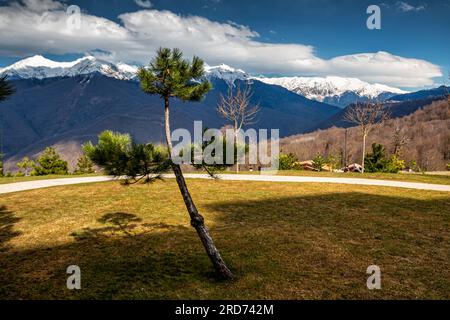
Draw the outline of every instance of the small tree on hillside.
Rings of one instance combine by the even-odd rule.
[[[25,171],[22,173],[26,176],[29,176],[31,171],[31,170],[35,164],[33,160],[32,160],[27,157],[25,157],[15,165],[19,168],[20,172]]]
[[[283,153],[280,153],[279,156],[279,170],[291,170],[295,168],[298,161],[298,158],[292,153],[287,154]]]
[[[372,152],[366,155],[365,160],[365,165],[367,172],[374,172],[397,173],[401,170],[404,169],[405,165],[403,160],[400,160],[396,154],[393,155],[389,158],[387,157],[385,148],[382,145],[374,143],[372,146]]]
[[[231,122],[234,131],[235,147],[237,144],[237,138],[240,131],[244,126],[254,123],[256,116],[260,109],[259,106],[251,104],[252,91],[250,85],[247,83],[243,89],[239,84],[236,88],[230,83],[227,96],[221,95],[217,109],[218,113],[224,118]],[[239,172],[239,163],[236,161],[236,172]]]
[[[55,148],[51,147],[47,147],[37,159],[34,168],[34,174],[39,176],[44,175],[56,174],[60,175],[64,175],[68,174],[68,164],[65,160],[61,159]]]
[[[364,168],[366,148],[366,140],[374,125],[378,123],[383,121],[388,118],[389,114],[382,104],[378,103],[371,103],[357,103],[350,107],[348,109],[344,117],[348,122],[358,125],[360,128],[363,140],[362,161],[362,172],[364,172]]]
[[[313,168],[317,171],[320,172],[324,169],[323,168],[326,164],[326,160],[322,155],[318,154],[317,154],[315,158],[312,161]]]
[[[366,171],[369,172],[384,172],[386,167],[387,167],[388,161],[386,154],[385,149],[382,145],[374,143],[373,145],[372,143],[372,152],[366,155],[365,159],[365,163]]]
[[[77,165],[74,173],[77,174],[87,174],[94,173],[94,165],[91,159],[85,154],[84,154],[80,156],[77,161]]]
[[[409,143],[410,139],[409,139],[407,134],[400,127],[396,126],[394,129],[393,138],[393,151],[392,153],[397,156],[400,156],[404,147]]]

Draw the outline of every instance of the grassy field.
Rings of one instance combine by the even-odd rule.
[[[114,182],[59,187],[2,195],[0,214],[0,299],[45,299],[260,299],[412,299],[423,298],[450,299],[450,193],[359,186],[320,184],[297,184],[188,180],[193,197],[204,216],[219,249],[238,279],[229,283],[214,280],[211,266],[194,231],[189,225],[186,211],[174,181],[168,180],[149,185],[124,186]],[[73,264],[81,267],[82,289],[74,292],[66,288],[66,268]],[[382,290],[369,291],[366,286],[367,267],[374,264],[380,266],[382,273]]]

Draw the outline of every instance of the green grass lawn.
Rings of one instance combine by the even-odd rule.
[[[189,187],[199,209],[204,216],[219,249],[237,277],[233,282],[219,282],[214,279],[212,267],[194,230],[190,227],[185,208],[174,180],[167,180],[148,185],[137,185],[126,187],[114,182],[59,187],[2,195],[0,214],[0,299],[212,299],[401,299],[450,299],[450,193],[363,186],[320,184],[301,184],[188,180]],[[81,267],[82,289],[77,292],[66,289],[66,268],[73,264]],[[379,265],[382,272],[382,290],[371,291],[366,288],[367,266]]]

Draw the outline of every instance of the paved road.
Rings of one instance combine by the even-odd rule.
[[[445,185],[405,182],[397,181],[354,178],[309,177],[297,176],[261,175],[247,175],[223,174],[218,176],[223,180],[238,181],[252,181],[275,182],[302,183],[326,183],[345,184],[358,185],[379,186],[405,188],[423,190],[439,191],[450,192],[450,185]],[[39,180],[23,182],[7,184],[0,184],[0,194],[58,186],[78,184],[88,183],[103,182],[117,180],[116,178],[105,176],[100,176],[96,177],[90,177],[68,178],[43,180]],[[207,174],[185,174],[186,179],[211,179]],[[166,174],[164,178],[173,178],[173,174]]]

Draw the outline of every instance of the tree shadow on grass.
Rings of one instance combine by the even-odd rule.
[[[185,230],[184,226],[171,225],[160,223],[143,223],[141,218],[134,214],[122,212],[116,212],[112,213],[107,213],[97,220],[100,223],[105,225],[105,227],[93,228],[83,228],[82,230],[71,233],[74,238],[79,241],[104,237],[117,236],[124,236],[131,237],[155,231],[156,230],[173,230],[178,229]]]
[[[19,236],[21,232],[13,230],[15,225],[21,218],[16,217],[13,212],[9,211],[6,206],[0,206],[0,252],[7,251],[10,247],[6,244],[13,238]]]
[[[101,236],[105,236],[108,234],[114,235],[118,235],[122,234],[128,236],[133,236],[132,230],[136,228],[138,223],[143,220],[137,216],[133,214],[122,212],[115,212],[113,213],[107,213],[97,220],[100,223],[105,225],[105,227],[97,228],[83,228],[82,230],[73,232],[71,235],[77,240],[85,240],[91,238],[95,238]]]
[[[206,210],[206,222],[211,228],[211,233],[220,251],[238,277],[237,282],[226,284],[215,282],[210,262],[194,230],[185,226],[147,223],[134,214],[121,212],[105,214],[99,221],[106,227],[92,228],[86,237],[74,236],[76,241],[58,246],[36,248],[1,255],[0,298],[116,299],[263,298],[287,299],[310,298],[425,298],[448,297],[449,250],[450,198],[435,198],[431,200],[418,200],[412,198],[355,193],[338,193],[321,195],[230,201],[202,204]],[[380,264],[387,275],[383,281],[383,290],[377,293],[369,292],[365,286],[366,268],[375,262]],[[66,288],[66,267],[73,264],[81,268],[82,290],[72,292]],[[215,215],[214,224],[208,223],[211,212]]]
[[[100,228],[86,228],[73,233],[74,242],[52,247],[39,247],[28,250],[17,251],[0,255],[0,264],[2,268],[0,275],[0,299],[132,299],[162,298],[173,290],[181,290],[184,285],[193,281],[209,279],[214,282],[214,277],[208,260],[195,233],[187,227],[178,225],[143,223],[141,217],[128,213],[119,212],[106,214],[97,221],[108,225]],[[82,279],[82,289],[73,291],[66,289],[66,268],[70,265],[80,266]]]

